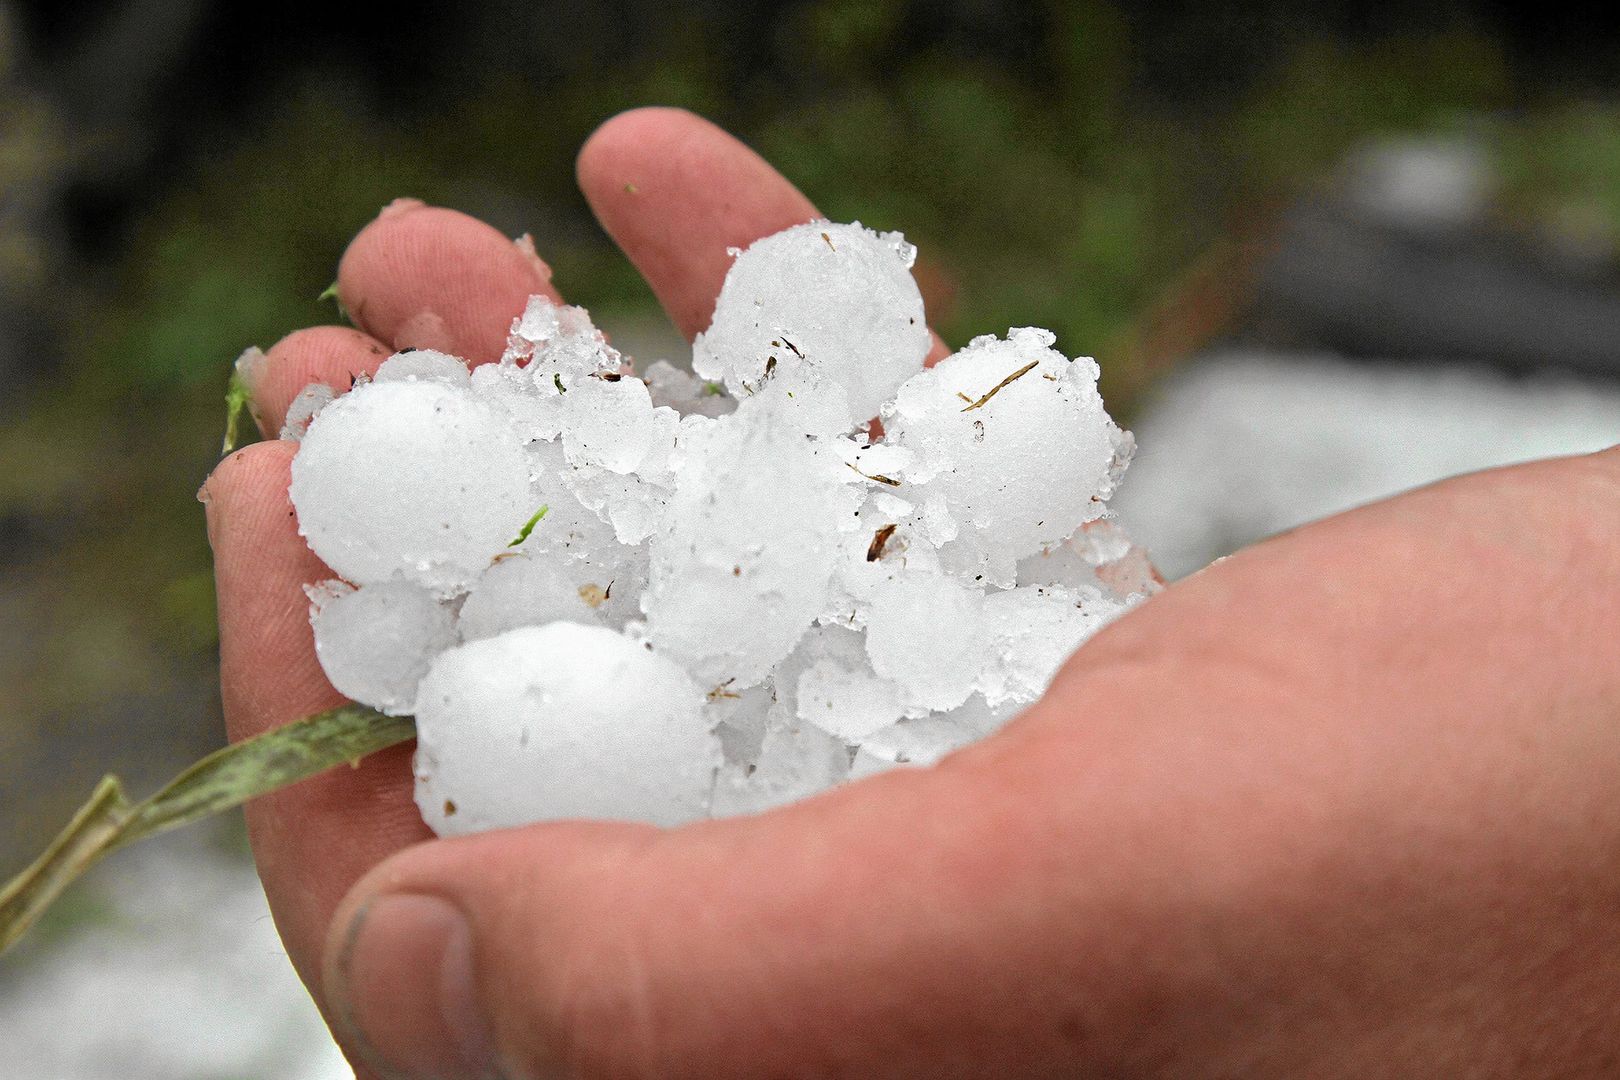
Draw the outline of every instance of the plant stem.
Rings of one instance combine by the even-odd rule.
[[[0,953],[4,953],[65,889],[106,854],[137,841],[206,817],[413,737],[416,729],[411,717],[392,717],[358,705],[348,705],[295,722],[218,750],[192,765],[149,799],[131,804],[116,776],[105,776],[76,815],[34,863],[0,889]]]

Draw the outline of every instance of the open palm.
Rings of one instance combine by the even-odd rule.
[[[1084,645],[1042,700],[997,735],[931,768],[890,772],[771,813],[665,831],[625,824],[556,823],[434,841],[414,807],[408,748],[397,748],[259,800],[247,812],[255,854],[286,948],[363,1075],[402,1076],[1597,1076],[1620,1063],[1620,584],[1620,459],[1613,452],[1463,477],[1260,544],[1167,590]],[[435,347],[483,363],[499,357],[510,321],[533,292],[559,298],[544,263],[485,225],[451,211],[401,201],[360,232],[342,259],[338,290],[359,327],[304,329],[275,345],[256,399],[262,425],[271,432],[307,382],[343,387],[403,346]],[[582,149],[578,177],[589,202],[687,337],[705,328],[734,247],[815,216],[813,205],[756,155],[702,119],[653,108],[612,119]],[[286,491],[294,445],[270,440],[227,457],[206,485],[219,588],[225,710],[235,740],[338,704],[315,658],[302,585],[332,576],[301,541]]]

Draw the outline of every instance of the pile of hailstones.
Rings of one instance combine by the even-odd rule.
[[[337,690],[380,711],[417,717],[416,797],[426,822],[446,835],[549,819],[610,818],[667,824],[765,809],[895,765],[929,762],[992,731],[1040,694],[1074,647],[1153,588],[1145,558],[1103,514],[1133,445],[1103,410],[1094,360],[1060,355],[1049,332],[1028,327],[983,337],[925,371],[931,338],[911,269],[915,250],[898,235],[818,221],[771,236],[735,255],[710,327],[694,344],[695,377],[659,361],[639,379],[581,310],[534,297],[513,325],[502,361],[474,368],[439,351],[405,350],[343,395],[312,385],[296,401],[282,437],[300,439],[290,492],[308,546],[341,578],[309,588],[317,656]]]

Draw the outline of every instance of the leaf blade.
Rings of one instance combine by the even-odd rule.
[[[156,793],[139,803],[130,803],[117,776],[105,776],[64,829],[32,864],[0,888],[0,955],[7,951],[70,885],[106,855],[146,837],[183,826],[411,738],[415,733],[414,718],[389,716],[352,703],[281,727],[217,750],[186,769]]]

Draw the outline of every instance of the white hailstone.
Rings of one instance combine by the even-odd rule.
[[[652,536],[650,581],[642,603],[651,640],[708,688],[726,684],[738,690],[759,683],[794,646],[826,604],[844,516],[852,519],[847,486],[835,477],[840,466],[770,410],[746,407],[716,420],[690,416],[683,419],[672,464],[676,486],[663,527]]]
[[[420,684],[417,706],[416,800],[425,820],[439,835],[456,835],[547,820],[593,818],[675,825],[705,816],[721,758],[719,743],[703,713],[704,695],[675,664],[622,635],[601,627],[557,622],[543,627],[524,627],[442,652]]]
[[[909,380],[885,410],[886,441],[909,449],[916,457],[905,478],[944,498],[944,507],[964,532],[958,541],[966,556],[962,568],[982,572],[993,585],[1012,585],[1016,561],[1062,540],[1102,513],[1129,440],[1106,415],[1096,388],[1097,366],[1089,357],[1070,360],[1050,347],[1055,339],[1048,330],[1015,327],[1005,340],[990,336],[975,338],[969,346]]]
[[[418,714],[417,800],[429,825],[447,835],[571,816],[671,823],[765,810],[887,768],[924,765],[989,734],[1044,691],[1063,662],[1091,633],[1158,587],[1144,554],[1102,513],[1133,448],[1101,408],[1093,361],[1065,359],[1045,330],[1013,329],[1006,340],[983,336],[930,372],[919,370],[931,341],[909,270],[914,252],[899,236],[817,221],[759,241],[732,265],[710,329],[693,346],[697,377],[658,361],[638,380],[583,310],[534,296],[513,324],[501,362],[476,368],[431,349],[401,352],[336,401],[326,386],[310,387],[290,411],[288,436],[304,438],[293,466],[292,498],[310,547],[344,578],[310,590],[318,654],[334,685],[355,699],[388,711]],[[888,435],[874,440],[866,421],[881,411]]]
[[[649,453],[656,430],[653,404],[647,386],[638,379],[622,377],[618,372],[604,372],[595,377],[574,378],[568,385],[562,401],[563,442],[569,464],[598,467],[621,475],[635,471]]]
[[[765,393],[781,402],[803,430],[829,435],[851,430],[875,416],[897,387],[920,369],[931,344],[920,294],[910,272],[916,250],[897,233],[878,234],[857,224],[842,225],[816,220],[759,240],[738,255],[724,282],[710,327],[693,341],[693,368],[700,377],[721,382],[735,398]]]
[[[334,391],[326,383],[312,383],[305,386],[289,405],[278,437],[283,440],[301,441],[314,419],[335,397]]]
[[[290,495],[310,548],[344,579],[362,585],[403,576],[446,596],[463,590],[513,539],[543,501],[531,483],[530,462],[506,415],[443,382],[405,382],[363,384],[330,404],[314,419],[293,463]]]
[[[980,677],[979,687],[990,706],[1025,705],[1042,696],[1060,667],[1083,642],[1124,610],[1124,606],[1097,588],[1073,589],[1059,586],[1027,585],[988,594],[983,603],[983,622],[991,643],[991,661]]]
[[[816,794],[849,779],[852,753],[845,743],[814,726],[786,717],[778,709],[768,719],[757,759],[748,765],[723,764],[715,774],[710,812],[716,818],[762,812]]]
[[[901,721],[865,737],[851,765],[851,780],[899,766],[926,766],[935,764],[946,755],[983,738],[1000,728],[1012,714],[1008,709],[992,709],[982,696],[975,694],[956,709]]]
[[[433,381],[464,389],[470,387],[470,376],[466,361],[446,353],[429,349],[407,349],[394,354],[380,365],[373,377],[373,382],[406,381]]]
[[[556,337],[562,332],[562,320],[563,308],[544,295],[531,295],[526,303],[524,311],[514,319],[510,329],[506,351],[502,358],[503,362],[515,362],[520,359],[526,360],[534,353],[535,349]]]
[[[738,401],[725,393],[723,386],[716,382],[701,380],[694,375],[663,360],[657,360],[648,366],[643,377],[648,387],[655,406],[667,406],[682,415],[695,414],[716,417],[734,411]]]
[[[596,612],[600,600],[565,573],[558,560],[530,556],[525,552],[498,557],[475,582],[459,611],[457,628],[463,642],[492,637],[512,629],[564,621],[586,624],[599,624]]]
[[[820,626],[807,635],[800,649],[805,661],[797,676],[793,700],[797,717],[852,745],[900,718],[904,710],[899,687],[873,672],[861,633],[838,626]],[[784,676],[791,677],[789,663],[784,663],[777,676],[779,683]]]
[[[519,548],[532,557],[552,560],[577,583],[604,623],[618,629],[641,614],[640,602],[648,576],[649,551],[646,542],[622,543],[620,527],[629,528],[625,520],[640,512],[659,517],[667,493],[648,490],[606,492],[599,485],[639,485],[639,479],[567,465],[561,441],[532,443],[529,450],[537,472],[544,476],[562,476],[562,490],[546,503],[547,512]],[[630,495],[646,498],[639,512]],[[643,534],[652,527],[640,522]],[[592,498],[591,506],[581,500]]]
[[[578,501],[612,529],[619,542],[624,545],[639,545],[656,530],[664,515],[671,493],[672,484],[663,484],[646,479],[640,473],[622,474],[580,465],[563,471],[562,478]]]
[[[544,326],[535,332],[550,332],[550,337],[534,345],[529,353],[527,371],[541,391],[554,390],[561,393],[578,379],[604,372],[627,372],[622,355],[608,344],[604,334],[593,325],[586,309],[573,306],[556,307],[549,313],[545,312],[543,298],[531,298],[527,319],[536,312],[535,322]],[[523,355],[520,349],[511,355],[515,361]]]
[[[518,430],[530,440],[552,440],[559,436],[562,426],[562,398],[553,388],[542,392],[528,371],[513,364],[503,362],[481,365],[471,370],[469,384],[474,397],[504,413]]]
[[[898,685],[909,716],[932,710],[950,710],[962,704],[972,692],[987,661],[987,642],[981,622],[983,603],[982,593],[945,574],[899,573],[874,589],[866,620],[866,646],[874,672]]]
[[[454,620],[447,606],[422,587],[403,581],[380,582],[357,590],[341,582],[329,581],[308,588],[316,654],[328,679],[341,694],[397,716],[411,712],[415,701],[417,686],[435,656],[455,643]]]

